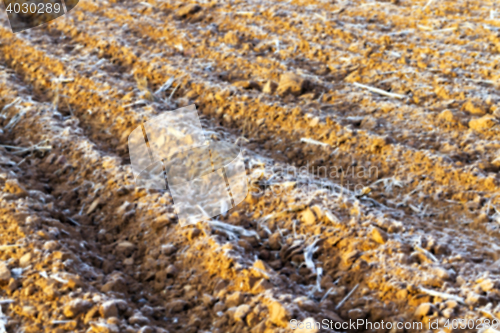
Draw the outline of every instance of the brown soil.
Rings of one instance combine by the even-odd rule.
[[[373,322],[436,322],[442,331],[477,332],[480,321],[500,318],[500,211],[500,167],[498,69],[500,14],[495,12],[494,2],[471,0],[407,1],[206,1],[188,4],[175,0],[138,2],[128,1],[81,1],[73,11],[48,25],[13,35],[4,16],[0,31],[0,329],[13,332],[291,332],[290,319],[340,322],[361,319]],[[179,226],[169,192],[135,189],[128,153],[127,136],[139,123],[160,113],[194,103],[198,108],[210,139],[236,141],[243,147],[251,190],[244,203],[214,221],[187,226]],[[477,320],[474,328],[453,330],[444,326],[448,319]],[[371,332],[426,332],[422,330],[356,330]],[[175,79],[168,89],[160,89],[171,77]]]

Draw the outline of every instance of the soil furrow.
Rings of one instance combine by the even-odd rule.
[[[461,201],[465,201],[466,204],[462,206],[461,213],[466,215],[469,219],[475,219],[478,215],[477,210],[470,212],[470,207],[475,207],[472,205],[478,205],[473,203],[470,201],[475,201],[481,193],[477,193],[473,191],[473,188],[471,188],[472,191],[465,193],[459,193],[459,197],[450,197],[453,199],[458,199]],[[315,159],[311,162],[317,167],[322,166],[321,162],[317,163],[318,159],[320,162],[322,157],[325,160],[327,160],[331,157],[329,151],[323,153],[323,149],[312,149],[310,152],[305,151],[306,158],[301,160],[307,163],[308,159],[307,158],[307,153],[311,154],[312,153]],[[408,203],[409,197],[404,197],[405,192],[401,193],[403,194],[397,193],[400,198],[391,198],[388,202],[395,205],[399,205],[408,206],[407,213],[412,214],[414,213],[414,209],[409,206]],[[432,198],[418,198],[414,198],[411,200],[417,200],[412,203],[413,206],[419,206],[423,209],[426,205],[432,207],[432,205],[443,205],[439,201]],[[409,179],[408,183],[413,185],[413,187],[405,187],[406,193],[410,193],[416,189],[423,189],[427,186],[431,187],[434,192],[436,190],[433,184],[433,180],[429,180],[425,182],[429,185],[422,184],[423,182],[417,184]],[[334,167],[340,165],[344,170],[348,168],[352,163],[352,155],[353,154],[349,155],[345,155],[340,157],[344,160],[340,164],[338,158],[335,162]],[[374,165],[377,169],[377,176],[389,176],[386,178],[391,178],[390,166],[386,167],[385,166],[379,167],[379,165]],[[388,146],[382,141],[381,145],[375,147],[371,146],[367,147],[370,154],[377,153],[377,150],[382,150],[382,147],[386,148]],[[463,186],[465,180],[465,184],[470,184],[470,174],[465,177],[458,175],[459,182],[459,186]],[[480,223],[479,226],[481,228],[486,228],[487,231],[489,228],[492,232],[496,229],[496,225],[491,223]],[[300,157],[293,160],[297,161],[300,166],[300,158],[303,152],[299,151],[298,152],[294,152],[294,156],[296,153]],[[485,179],[485,183],[491,185],[493,179]],[[484,207],[484,205],[488,202],[484,201],[480,203],[478,208]],[[296,121],[293,130],[294,132],[297,126],[295,125],[300,125],[300,122]],[[422,156],[424,160],[426,159],[425,155],[420,152],[415,153]],[[87,102],[91,99],[87,98],[85,99],[80,99],[80,103],[84,101]],[[262,141],[262,127],[258,128],[260,132],[260,137]],[[380,193],[380,197],[385,198],[387,193]],[[192,89],[196,91],[198,90],[203,91],[202,89],[196,87]],[[450,206],[452,207],[456,207],[457,203],[451,203]],[[362,183],[358,180],[359,183],[355,183],[355,185],[366,185]],[[444,191],[440,189],[439,192],[445,192],[452,191],[448,189]],[[400,166],[401,170],[396,170],[396,172],[405,172]],[[280,150],[278,145],[278,148],[275,147],[273,148],[275,151]],[[379,197],[375,192],[373,196],[375,198]],[[446,177],[450,175],[443,172],[443,175]],[[101,122],[106,120],[106,118],[100,118]],[[286,134],[280,136],[286,137],[290,134],[284,133]],[[430,160],[432,167],[436,164]],[[146,67],[146,63],[142,66],[142,70]],[[272,138],[276,134],[268,134]],[[445,180],[445,184],[449,182],[449,178]],[[121,140],[126,139],[126,136],[122,136]],[[373,165],[365,164],[367,169],[369,168],[368,165],[371,166]],[[376,159],[378,155],[374,155],[373,158]],[[209,94],[208,102],[211,99]],[[366,159],[366,154],[362,157]],[[305,124],[306,129],[308,128],[307,124]],[[267,146],[265,147],[268,149],[271,147]],[[413,162],[416,160],[410,158]],[[417,169],[413,169],[416,171],[421,171]],[[473,174],[477,172],[474,169]],[[436,212],[432,212],[431,214],[436,214]],[[349,132],[345,135],[349,136]],[[292,140],[298,140],[293,138],[292,136]],[[123,147],[122,149],[124,150],[127,148]],[[358,138],[354,138],[359,140],[359,133]],[[457,214],[457,211],[452,212]],[[204,107],[207,104],[203,104]],[[369,175],[373,177],[375,175]],[[376,179],[370,179],[372,181]],[[166,77],[164,75],[165,79],[166,82]],[[172,72],[168,74],[173,74]],[[330,136],[332,134],[330,131]],[[401,196],[403,198],[401,201]],[[134,68],[138,68],[137,66]],[[89,96],[93,96],[92,94]],[[213,97],[212,100],[213,103]],[[204,108],[201,109],[204,110]],[[304,122],[304,120],[301,121]],[[366,181],[367,180],[361,180]],[[219,110],[221,109],[216,109]],[[226,124],[227,126],[227,121]],[[115,125],[116,127],[116,122]],[[122,133],[124,132],[119,132]],[[352,136],[352,131],[351,134]],[[281,143],[284,144],[286,143]],[[417,178],[418,180],[418,175]],[[458,218],[461,219],[463,218]]]

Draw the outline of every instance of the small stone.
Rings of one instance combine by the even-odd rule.
[[[225,102],[230,95],[231,93],[228,89],[224,89],[224,90],[217,92],[214,97],[219,102]],[[221,113],[224,110],[221,108],[218,110],[222,109]]]
[[[37,314],[37,310],[36,307],[32,306],[23,306],[22,309],[22,315],[28,317],[33,317]]]
[[[263,278],[256,283],[255,284],[252,289],[252,292],[256,294],[259,294],[264,292],[267,290],[272,288],[273,286],[268,280]]]
[[[225,310],[226,308],[225,304],[224,303],[219,301],[220,302],[215,303],[214,307],[213,309],[215,313],[221,312]]]
[[[314,301],[309,299],[305,297],[300,297],[296,299],[295,298],[294,303],[297,303],[302,310],[310,312],[318,312],[318,303],[314,302]]]
[[[476,115],[482,115],[486,114],[486,111],[483,105],[480,103],[469,100],[463,106],[464,111],[466,111],[471,114]]]
[[[470,120],[469,123],[469,128],[470,128],[477,131],[483,131],[493,127],[497,122],[496,118],[495,117],[490,115],[487,115],[480,118]]]
[[[244,300],[244,296],[242,292],[237,291],[227,297],[225,303],[227,308],[236,307],[242,304]]]
[[[259,259],[254,262],[253,267],[257,276],[260,277],[267,277],[267,269],[263,261]]]
[[[70,320],[59,326],[59,328],[63,329],[64,331],[68,331],[75,332],[78,325],[78,322],[75,320]]]
[[[447,109],[443,111],[438,115],[438,119],[445,122],[451,123],[455,123],[456,121],[456,119],[454,115],[450,110]]]
[[[381,229],[377,227],[373,227],[371,234],[371,238],[376,242],[380,244],[384,244],[387,242],[388,238],[388,236],[386,232]]]
[[[126,258],[123,262],[124,265],[127,266],[132,266],[134,264],[134,260],[131,256],[130,258]]]
[[[118,277],[114,277],[107,282],[101,287],[101,291],[106,293],[112,291],[122,292],[126,290],[127,286],[126,282],[125,281],[122,276],[116,276]]]
[[[25,188],[21,185],[19,183],[17,179],[9,179],[5,181],[4,192],[8,192],[9,193],[20,196],[26,196],[27,192]]]
[[[275,82],[270,80],[268,81],[267,81],[262,90],[265,93],[270,94],[274,94],[278,86],[279,85]]]
[[[444,282],[444,280],[436,275],[434,274],[429,274],[422,278],[422,284],[428,286],[439,288],[440,288],[443,286]]]
[[[483,280],[479,285],[482,291],[487,292],[491,290],[495,287],[495,283],[490,279],[489,278],[484,280]]]
[[[54,285],[55,284],[49,284],[43,288],[43,292],[49,300],[51,300],[56,299],[59,295],[59,293],[57,289]]]
[[[210,307],[214,304],[215,300],[215,298],[208,294],[203,294],[202,299],[203,303],[206,307]]]
[[[467,297],[465,303],[469,305],[477,305],[482,306],[487,304],[488,303],[488,299],[486,297],[473,292],[470,292]]]
[[[189,17],[197,13],[202,10],[202,7],[200,5],[196,4],[189,4],[182,6],[178,11],[177,9],[176,16],[177,18],[184,19]]]
[[[187,302],[181,299],[177,299],[170,302],[166,305],[166,309],[172,313],[178,313],[186,309],[188,305]]]
[[[246,323],[249,327],[253,327],[257,325],[259,323],[259,319],[257,315],[253,312],[250,312],[246,317]]]
[[[312,118],[312,119],[309,124],[310,127],[315,127],[319,124],[320,120],[319,117],[316,117]],[[303,96],[305,96],[304,94]]]
[[[224,42],[228,45],[236,45],[239,43],[240,39],[237,33],[231,30],[232,31],[227,32],[224,37]]]
[[[424,263],[433,263],[433,260],[422,252],[415,251],[411,253],[410,258],[411,262]]]
[[[283,96],[290,94],[297,96],[301,95],[306,89],[308,85],[308,81],[298,75],[294,73],[286,73],[281,75],[277,90],[278,95]]]
[[[111,300],[103,303],[99,308],[99,312],[101,316],[101,317],[106,318],[114,317],[118,317],[118,308],[117,304],[115,300]]]
[[[405,289],[404,289],[397,291],[396,296],[396,298],[399,300],[404,300],[406,299],[408,295],[408,291]]]
[[[87,312],[83,320],[84,324],[86,324],[86,325],[90,322],[94,320],[94,319],[99,313],[99,308],[100,307],[94,306]]]
[[[117,190],[117,194],[120,196],[122,196],[126,195],[130,193],[130,191],[127,187],[123,186],[121,187]]]
[[[323,208],[318,205],[313,205],[311,208],[311,209],[314,213],[318,219],[324,218],[323,217],[325,212],[324,212]],[[318,119],[320,118],[316,117],[312,119],[315,120],[313,119]]]
[[[6,290],[9,295],[11,295],[20,285],[19,281],[18,281],[13,278],[11,278],[7,286]]]
[[[268,241],[270,249],[276,251],[281,249],[281,235],[279,232],[275,232],[270,236]]]
[[[442,311],[443,316],[448,319],[451,318],[454,312],[454,309],[450,308],[447,308]]]
[[[344,321],[336,312],[328,310],[322,310],[322,311],[326,318],[327,318],[335,322],[344,322]]]
[[[9,269],[5,263],[0,261],[0,283],[8,283],[11,278],[11,273]]]
[[[44,249],[50,251],[54,251],[58,249],[59,247],[59,243],[56,241],[53,240],[46,242],[43,246]]]
[[[317,220],[317,218],[315,214],[311,209],[307,208],[307,209],[301,212],[300,217],[303,222],[304,220],[304,223],[311,225],[315,224]]]
[[[191,90],[185,93],[184,97],[190,100],[194,100],[199,96],[197,92],[195,90]]]
[[[359,258],[361,254],[360,252],[356,250],[351,250],[353,251],[349,251],[342,254],[342,261],[343,261],[345,265],[351,265]]]
[[[135,251],[136,247],[133,243],[126,241],[122,242],[120,242],[116,247],[117,253],[122,254],[127,257],[129,256]]]
[[[60,155],[55,162],[57,164],[63,165],[67,163],[67,160],[65,156],[64,155]]]
[[[19,263],[20,267],[26,267],[31,264],[32,254],[29,252],[25,254],[19,259]]]
[[[446,307],[452,309],[456,308],[458,306],[458,302],[454,300],[449,300],[445,302]]]
[[[168,333],[170,332],[166,330],[166,329],[158,327],[155,327],[156,333]]]
[[[201,235],[201,230],[198,228],[192,228],[188,230],[187,237],[190,242],[191,241]]]
[[[432,303],[421,303],[417,308],[415,312],[415,317],[419,318],[419,319],[429,314],[436,309]]]
[[[81,313],[85,312],[91,308],[92,307],[92,303],[86,300],[80,299],[75,299],[71,301],[64,307],[64,308],[63,312],[65,316],[69,318],[73,318],[77,316]]]
[[[89,207],[86,212],[87,215],[91,214],[100,204],[100,198],[98,198],[94,200]]]
[[[106,323],[115,325],[119,325],[121,322],[119,318],[115,317],[111,317],[106,320]]]
[[[170,244],[165,244],[167,245],[162,245],[161,249],[161,253],[168,256],[171,255],[177,251],[177,249],[174,245]]]
[[[156,231],[158,231],[166,227],[172,223],[172,220],[170,216],[168,215],[162,215],[155,219],[152,224],[152,228]]]
[[[359,319],[363,319],[365,318],[367,314],[364,310],[359,308],[355,308],[348,311],[347,314],[348,318],[349,318],[354,321],[355,321]]]
[[[89,332],[96,333],[119,333],[119,329],[115,324],[105,323],[101,323],[95,322],[91,324],[92,326],[92,330]]]
[[[269,304],[268,303],[269,315],[269,320],[273,323],[278,326],[287,327],[288,324],[291,316],[290,312],[280,303],[278,301],[274,301]]]
[[[150,323],[150,320],[146,317],[141,314],[142,313],[137,312],[135,314],[128,319],[128,321],[131,325],[135,325],[136,324],[140,326],[146,325]]]
[[[480,225],[478,224],[488,223],[489,221],[489,216],[485,213],[481,213],[477,215],[478,216],[474,219],[474,223]],[[489,169],[491,166],[488,161],[483,161],[485,162],[480,162],[479,167],[484,170]]]
[[[166,269],[167,278],[168,277],[174,277],[176,276],[178,272],[177,268],[173,265],[169,265]]]
[[[456,275],[456,273],[455,272],[451,270],[447,270],[441,267],[438,267],[434,269],[435,274],[440,278],[444,280],[448,280],[455,277]]]
[[[377,119],[374,119],[376,118],[369,116],[365,116],[367,117],[364,117],[360,124],[360,127],[367,130],[372,130],[376,128],[378,124]]]
[[[270,252],[267,250],[266,249],[262,249],[259,253],[258,258],[265,260],[269,260],[270,258]]]
[[[434,251],[435,255],[441,255],[448,254],[450,252],[448,246],[444,244],[436,244],[434,247]]]
[[[299,99],[304,100],[309,100],[309,101],[314,99],[316,96],[317,95],[313,92],[309,93],[307,93],[300,96]],[[312,125],[310,126],[314,126],[316,125]],[[319,117],[318,120],[319,122]]]
[[[262,321],[252,328],[250,332],[253,333],[265,333],[266,329],[266,319],[262,320]]]
[[[237,81],[233,83],[234,86],[249,90],[250,89],[260,90],[260,86],[255,81],[247,80],[243,80],[241,81]]]
[[[46,158],[46,163],[50,164],[54,163],[55,159],[56,161],[57,155],[53,153],[52,153]]]
[[[234,319],[237,321],[244,321],[244,320],[247,315],[251,310],[250,306],[246,304],[241,304],[243,305],[238,306],[234,314]]]
[[[155,331],[155,329],[149,326],[144,326],[136,333],[154,333]]]
[[[155,309],[147,305],[144,305],[140,310],[144,315],[150,317],[148,316],[153,316],[154,312],[155,314]],[[165,312],[163,311],[159,310],[161,311],[159,312]]]
[[[21,294],[24,296],[28,297],[33,295],[36,291],[36,289],[34,285],[28,285],[28,286],[21,290]]]
[[[459,275],[456,279],[457,284],[461,286],[467,283],[464,277],[460,276]],[[458,255],[458,260],[463,260],[461,256],[462,255]]]

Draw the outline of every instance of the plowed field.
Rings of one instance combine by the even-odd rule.
[[[500,13],[497,2],[476,0],[394,1],[249,0],[184,2],[176,0],[114,1],[82,0],[74,10],[47,25],[12,35],[5,13],[0,18],[0,332],[131,332],[150,333],[181,332],[426,332],[498,332],[484,324],[500,320],[500,125]],[[136,189],[126,141],[131,131],[158,114],[196,103],[207,138],[238,143],[244,153],[250,191],[244,202],[224,215],[192,225],[179,225],[170,191]],[[294,330],[296,323],[326,322],[328,327]],[[359,320],[373,326],[344,326]]]

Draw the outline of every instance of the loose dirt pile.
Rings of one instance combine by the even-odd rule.
[[[0,331],[13,332],[291,332],[290,320],[328,321],[332,326],[359,319],[380,323],[423,323],[423,329],[351,328],[336,331],[399,332],[424,332],[435,321],[443,331],[477,332],[483,322],[500,318],[499,176],[500,165],[498,67],[500,17],[492,2],[464,1],[222,1],[199,2],[163,1],[132,2],[82,1],[72,12],[44,27],[12,35],[4,18],[0,33]],[[244,202],[225,216],[188,226],[179,226],[169,191],[135,189],[127,146],[128,134],[142,122],[157,114],[194,103],[198,106],[207,138],[237,142],[243,147],[251,191]],[[467,330],[444,327],[454,319],[469,320]]]

